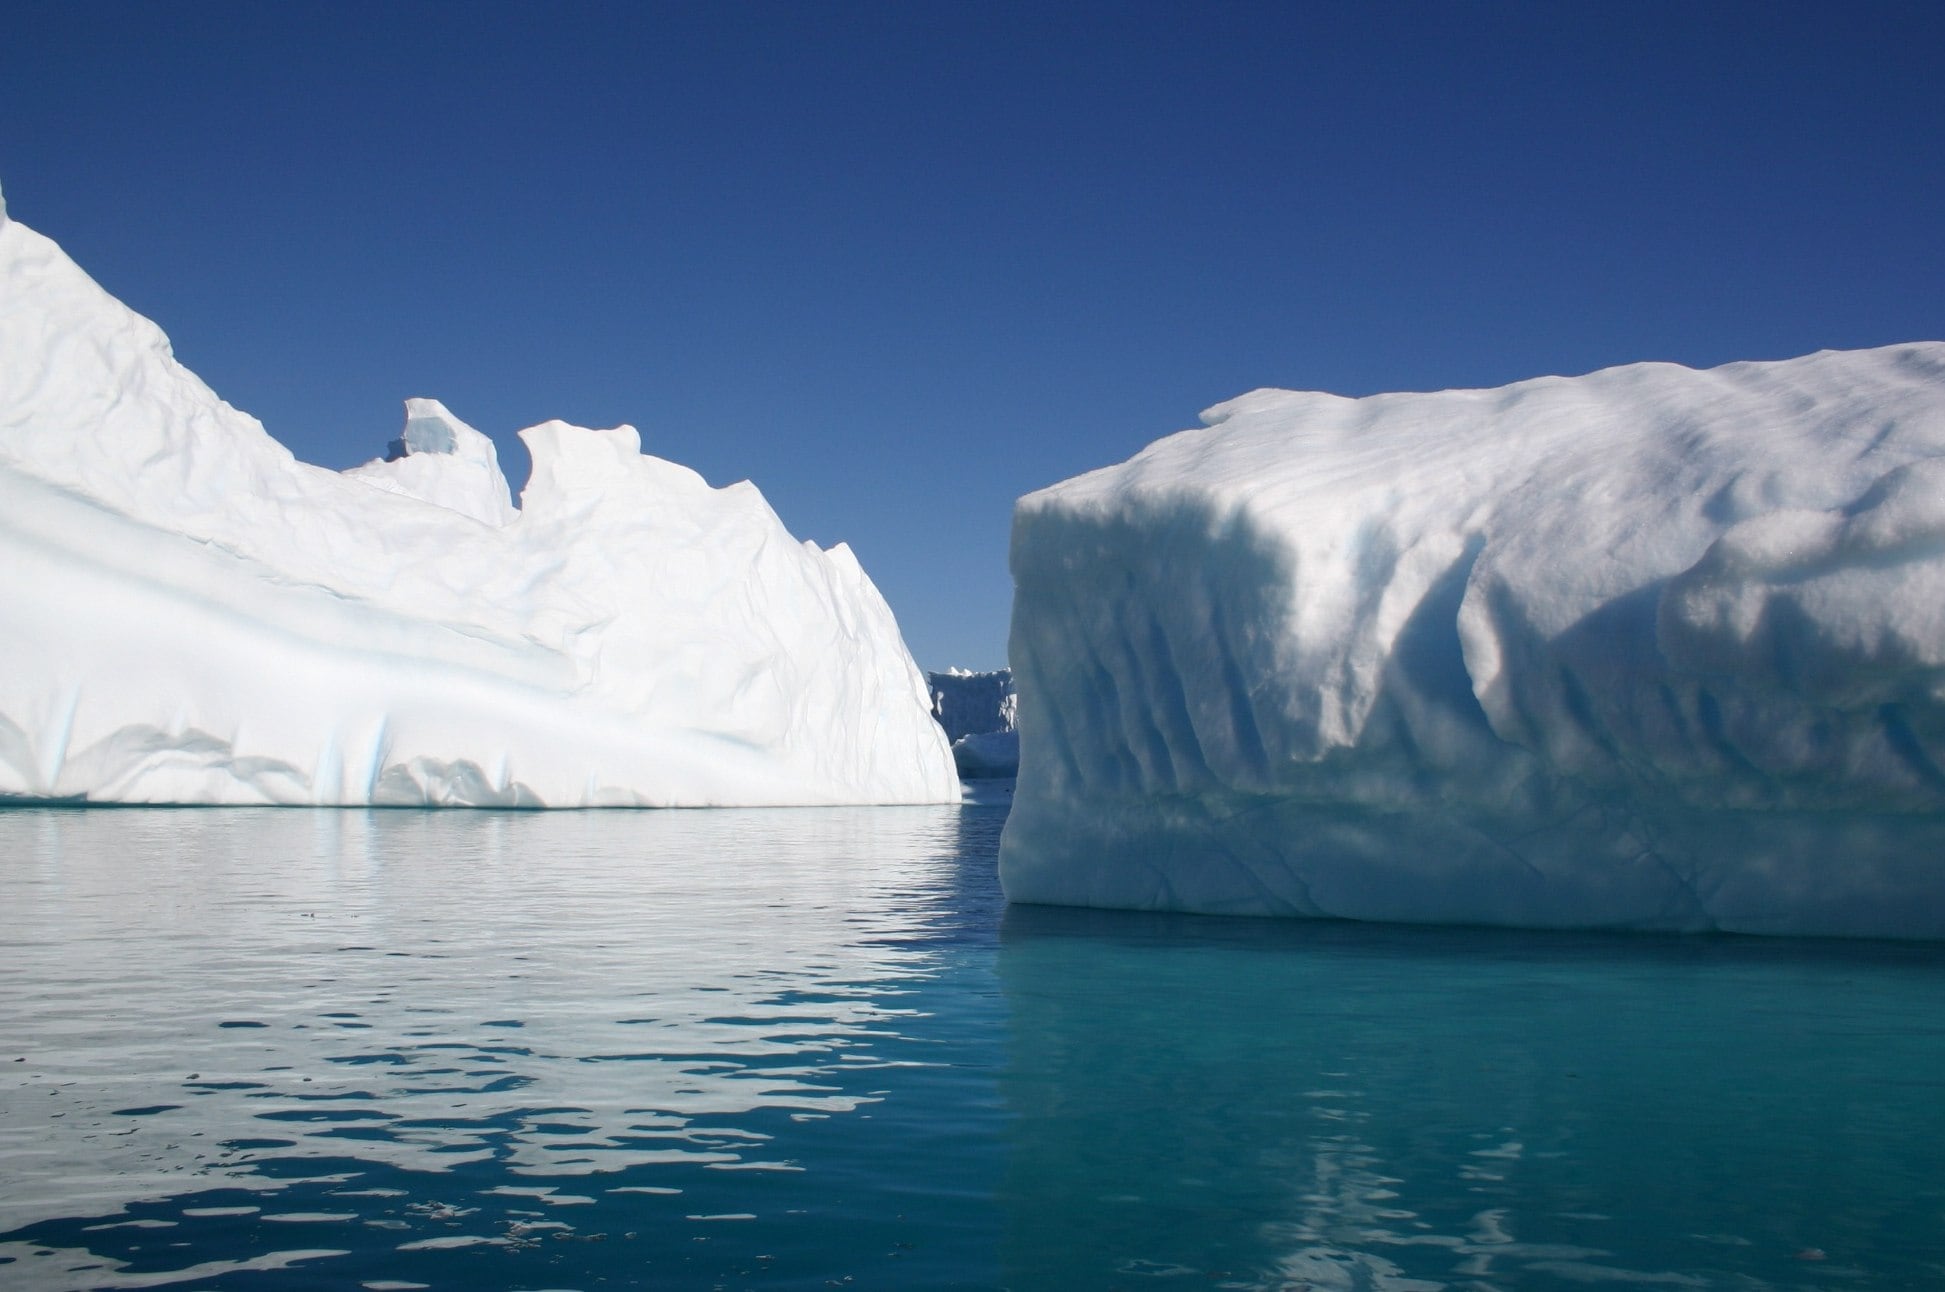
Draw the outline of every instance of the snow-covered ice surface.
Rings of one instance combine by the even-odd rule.
[[[535,465],[516,512],[489,440],[432,400],[413,400],[390,457],[340,474],[304,464],[175,361],[162,331],[109,296],[48,240],[0,211],[0,796],[116,802],[581,806],[924,802],[957,800],[952,758],[890,611],[849,550],[795,542],[752,484],[713,489],[691,470],[641,453],[635,429],[588,430],[553,421],[521,432]]]
[[[1924,937],[1945,935],[1945,343],[1923,343],[1701,370],[1650,363],[1487,390],[1349,398],[1263,389],[1209,410],[1204,427],[1160,440],[1130,460],[1027,496],[1016,509],[1012,550],[1016,595],[1010,652],[1020,696],[1023,767],[1000,861],[1008,897],[1029,902],[1410,921]]]
[[[517,515],[491,439],[457,419],[436,399],[407,399],[407,422],[401,437],[390,445],[387,455],[343,473],[380,488],[441,506],[497,528],[511,523]]]

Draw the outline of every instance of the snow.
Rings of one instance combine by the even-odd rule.
[[[1012,777],[1018,772],[1018,741],[1016,732],[1017,702],[1010,668],[985,673],[950,667],[946,672],[927,673],[933,714],[952,743],[952,752],[960,777],[967,780]]]
[[[415,398],[406,400],[407,423],[401,437],[391,443],[387,456],[354,468],[344,473],[381,489],[430,502],[495,527],[507,525],[517,515],[491,439],[459,420],[437,400]]]
[[[391,457],[340,474],[302,463],[175,361],[162,331],[106,294],[46,238],[6,219],[0,222],[0,596],[8,610],[0,648],[0,795],[116,802],[557,806],[940,802],[959,798],[948,748],[890,610],[847,548],[795,542],[752,484],[713,489],[689,469],[643,454],[634,428],[591,430],[553,421],[521,432],[535,465],[515,511],[490,441],[432,400],[413,400]]]
[[[1013,901],[1383,920],[1926,937],[1945,934],[1945,343],[1922,343],[1698,371],[1656,363],[1480,390],[1359,398],[1263,389],[1209,410],[1205,427],[1160,440],[1130,460],[1027,496],[1016,509],[1012,553],[1016,598],[1010,652],[1021,700],[1022,774],[1000,859]]]

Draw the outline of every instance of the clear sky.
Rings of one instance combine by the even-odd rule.
[[[495,438],[516,488],[527,468],[513,431],[546,418],[641,428],[646,448],[721,483],[752,478],[799,537],[850,542],[894,608],[921,667],[1001,665],[1011,590],[1005,562],[1010,505],[1019,494],[1128,455],[1219,401],[1266,384],[1347,393],[1485,385],[1653,358],[1699,365],[1945,336],[1945,5],[1934,3],[1109,3],[477,4],[10,0],[0,3],[0,177],[11,215],[53,237],[114,294],[163,325],[186,363],[306,460],[340,468],[376,455],[399,430],[403,397],[431,395]]]

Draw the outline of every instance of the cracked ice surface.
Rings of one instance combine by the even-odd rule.
[[[0,796],[153,803],[430,804],[548,806],[937,802],[959,797],[950,754],[890,611],[849,550],[795,542],[752,484],[713,489],[689,469],[641,453],[635,429],[588,430],[553,421],[521,432],[535,465],[516,512],[490,441],[433,400],[408,401],[406,429],[387,458],[340,474],[304,464],[175,361],[162,331],[98,288],[57,246],[0,213],[0,761]]]
[[[1945,937],[1945,343],[1924,343],[1698,371],[1652,363],[1484,390],[1360,398],[1263,389],[1227,403],[1129,460],[1028,495],[1016,509],[1012,553],[1016,595],[1010,655],[1021,700],[1022,774],[1000,861],[1008,897],[1029,902],[1408,921]]]

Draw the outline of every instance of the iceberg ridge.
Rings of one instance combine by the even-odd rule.
[[[949,751],[890,610],[848,550],[795,542],[751,484],[714,489],[689,470],[642,454],[634,429],[591,430],[554,422],[523,432],[535,469],[515,511],[491,442],[432,399],[408,401],[406,427],[389,458],[339,473],[304,464],[175,361],[162,331],[109,296],[47,239],[11,220],[0,222],[0,595],[9,607],[0,678],[0,797],[114,802],[576,806],[945,802],[959,797]]]

